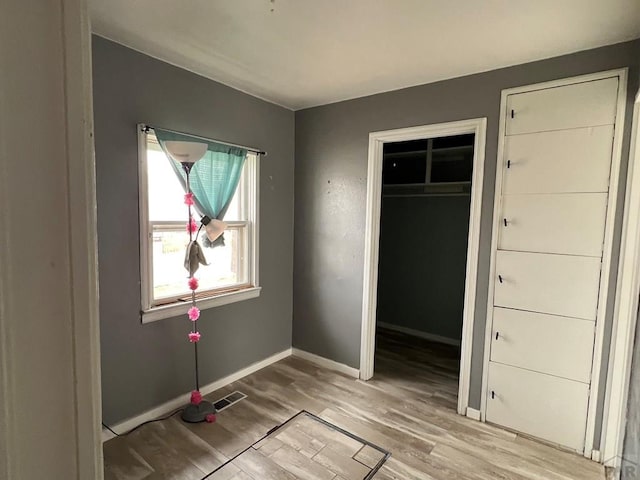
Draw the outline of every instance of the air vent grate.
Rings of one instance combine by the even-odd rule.
[[[247,395],[238,391],[236,391],[213,403],[215,407],[218,412],[219,412],[244,399],[247,398]]]

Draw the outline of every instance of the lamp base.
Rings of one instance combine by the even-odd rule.
[[[197,423],[205,421],[210,422],[216,421],[215,420],[216,409],[213,403],[203,400],[198,405],[190,404],[183,409],[181,416],[182,420],[189,423]]]

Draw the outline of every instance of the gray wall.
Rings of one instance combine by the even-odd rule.
[[[472,362],[470,405],[479,409],[490,254],[490,243],[497,149],[500,94],[502,89],[621,67],[631,66],[622,174],[626,175],[632,100],[637,88],[640,57],[640,40],[526,64],[304,110],[296,112],[295,232],[293,345],[354,367],[359,366],[362,299],[368,134],[373,131],[481,117],[488,117],[484,191],[480,232],[480,254]]]
[[[461,340],[467,246],[470,204],[470,195],[459,196],[383,197],[381,220],[378,288],[377,321],[383,322],[448,338],[457,341]]]
[[[202,384],[206,384],[291,346],[293,248],[294,122],[293,112],[154,59],[98,37],[93,38],[95,131],[96,141],[103,410],[105,423],[114,423],[169,400],[193,389],[193,348],[186,339],[189,322],[185,316],[142,325],[140,319],[140,296],[137,149],[136,123],[143,122],[266,150],[269,155],[261,160],[260,197],[260,281],[263,288],[260,298],[203,311],[199,325],[204,336],[200,344]]]

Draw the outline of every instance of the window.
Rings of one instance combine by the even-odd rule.
[[[185,252],[189,239],[187,228],[187,208],[184,203],[184,189],[157,141],[154,131],[140,126],[139,131],[140,157],[140,172],[141,268],[142,306],[143,323],[178,315],[188,310],[191,292],[187,284],[188,274],[184,267]],[[198,305],[201,309],[255,297],[259,295],[257,280],[257,154],[249,152],[243,168],[238,187],[224,218],[228,226],[224,233],[224,246],[206,248],[198,237],[208,264],[200,266],[195,276],[199,280]],[[193,214],[196,221],[201,217],[196,210]]]

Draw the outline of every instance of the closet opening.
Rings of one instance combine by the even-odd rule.
[[[479,419],[479,409],[469,409],[469,384],[477,271],[486,119],[477,119],[370,134],[367,222],[365,236],[365,266],[361,363],[360,375],[362,379],[387,378],[412,395],[416,394],[442,408],[452,408],[463,414]]]
[[[457,399],[463,319],[465,282],[474,146],[474,133],[424,139],[384,143],[383,160],[376,323],[375,377],[392,377],[404,388],[416,388],[429,395],[429,400],[445,407],[457,408]]]

